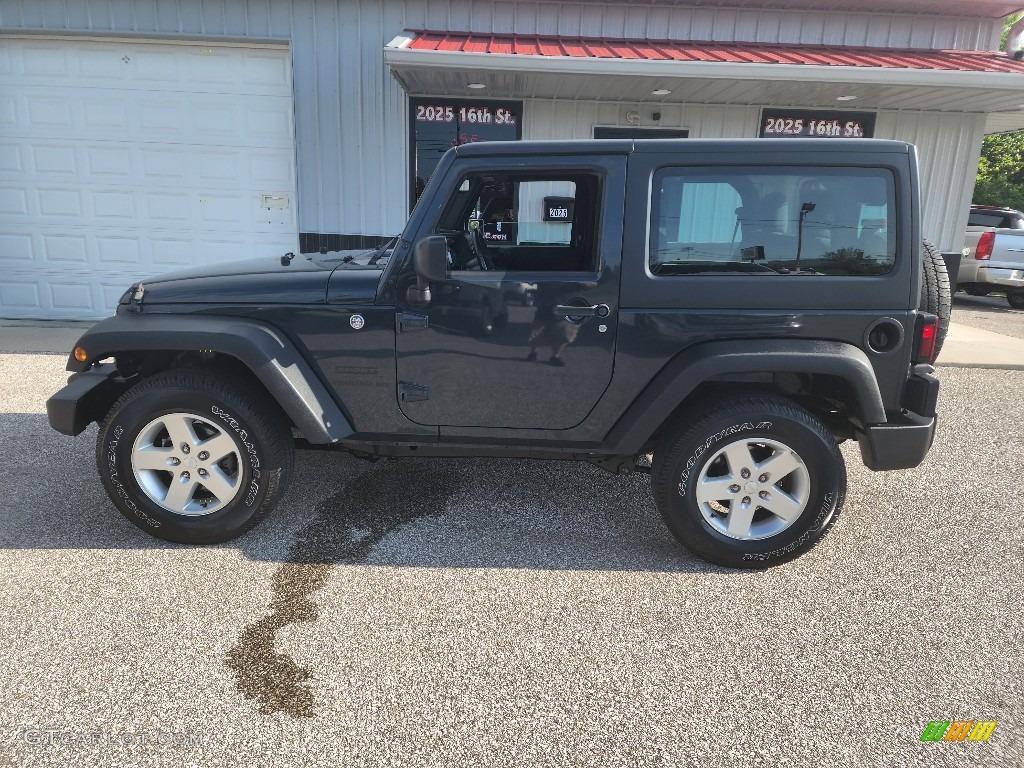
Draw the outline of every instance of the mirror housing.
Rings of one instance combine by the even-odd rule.
[[[416,284],[408,289],[407,298],[412,304],[428,304],[431,300],[430,282],[442,282],[448,279],[448,244],[444,235],[432,235],[420,239],[416,244],[413,255],[413,268],[417,278]]]

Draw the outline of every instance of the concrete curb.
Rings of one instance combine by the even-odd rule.
[[[1024,340],[985,330],[971,327],[951,322],[946,340],[936,362],[936,367],[951,367],[1020,370],[1024,370]]]

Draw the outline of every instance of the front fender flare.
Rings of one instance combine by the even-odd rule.
[[[354,430],[343,412],[312,367],[284,334],[269,325],[254,320],[208,315],[121,315],[105,319],[85,333],[76,344],[87,351],[88,357],[84,363],[69,355],[68,371],[83,372],[93,363],[121,352],[142,351],[208,351],[228,355],[240,361],[259,379],[309,443],[322,444],[334,443],[351,435]]]
[[[660,371],[609,432],[606,442],[622,455],[636,454],[665,420],[702,383],[724,374],[775,372],[785,372],[834,375],[848,382],[856,395],[858,413],[864,424],[883,424],[887,421],[882,398],[871,363],[861,349],[845,343],[795,339],[784,340],[711,342],[698,345],[681,353]]]

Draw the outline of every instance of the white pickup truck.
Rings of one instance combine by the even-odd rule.
[[[986,295],[993,292],[1004,292],[1011,307],[1024,310],[1024,213],[1011,209],[972,204],[970,213],[964,250],[958,273],[957,286],[972,295]]]

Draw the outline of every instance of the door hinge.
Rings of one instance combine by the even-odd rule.
[[[423,401],[429,399],[429,387],[409,382],[400,381],[399,384],[399,393],[401,402]]]
[[[399,333],[416,330],[423,330],[428,328],[428,316],[406,312],[402,312],[397,315],[397,332]]]

